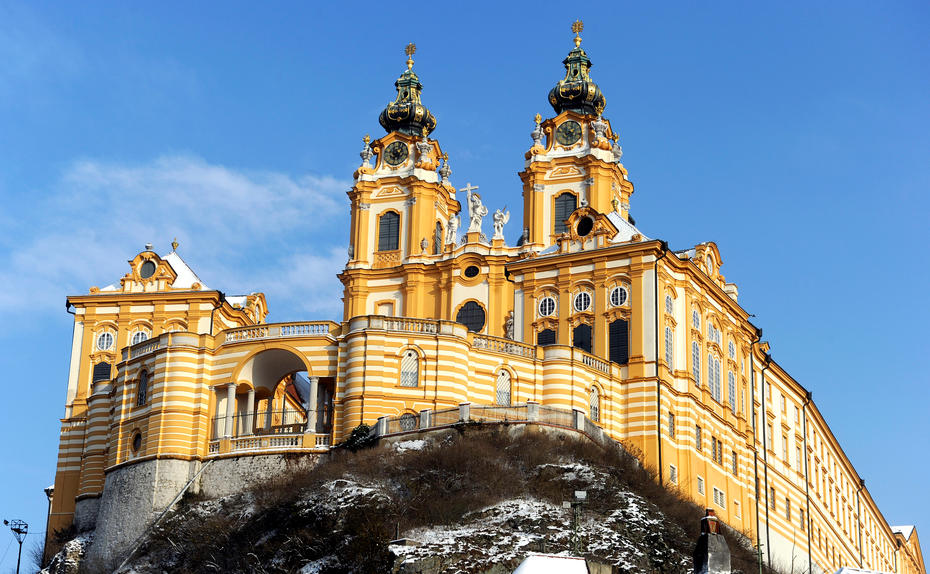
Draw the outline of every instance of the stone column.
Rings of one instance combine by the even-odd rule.
[[[539,403],[536,401],[527,401],[527,420],[533,422],[538,422],[539,418]]]
[[[264,427],[266,432],[270,432],[272,424],[273,408],[273,396],[269,396],[266,400],[266,405]]]
[[[228,438],[232,436],[233,432],[233,419],[235,411],[236,395],[236,383],[230,383],[226,385],[227,394],[226,409],[225,431],[224,436]]]
[[[251,435],[254,434],[254,424],[255,418],[254,414],[255,410],[255,392],[254,388],[250,388],[248,392],[247,403],[246,407],[247,409],[246,423],[245,427],[247,434]]]
[[[470,403],[466,402],[464,403],[460,403],[459,406],[460,422],[466,422],[470,420]]]
[[[431,424],[430,417],[431,419],[431,409],[425,409],[420,411],[419,416],[420,414],[420,429],[425,429],[430,428]]]
[[[317,414],[318,404],[319,377],[313,376],[308,378],[310,383],[309,394],[307,401],[307,424],[305,432],[311,432],[315,433],[317,428],[318,412]]]

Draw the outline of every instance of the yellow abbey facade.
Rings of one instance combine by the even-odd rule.
[[[522,236],[517,245],[506,245],[503,232],[510,213],[488,210],[474,186],[453,187],[448,157],[430,135],[438,121],[423,104],[409,46],[407,68],[396,82],[397,97],[379,116],[386,135],[365,140],[352,190],[349,259],[339,277],[345,286],[343,320],[266,324],[266,298],[260,293],[232,297],[206,286],[174,250],[160,257],[150,246],[134,257],[120,283],[67,298],[74,320],[73,347],[49,530],[97,528],[100,561],[117,559],[151,520],[187,486],[219,494],[278,470],[295,453],[315,457],[365,423],[383,434],[451,424],[476,412],[551,421],[583,419],[639,454],[659,476],[760,545],[764,560],[785,571],[832,572],[844,567],[905,574],[926,573],[915,528],[890,526],[805,388],[770,358],[769,347],[738,302],[738,288],[721,274],[722,255],[710,241],[679,252],[641,233],[628,213],[634,188],[623,165],[618,133],[603,115],[606,99],[589,75],[590,61],[576,33],[575,45],[563,62],[567,72],[548,95],[554,117],[536,116],[531,145],[524,155]]]

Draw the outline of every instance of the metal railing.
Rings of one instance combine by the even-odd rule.
[[[297,434],[305,431],[307,422],[306,416],[303,411],[284,408],[271,410],[261,410],[250,413],[232,415],[231,427],[227,429],[228,416],[223,416],[212,417],[213,440],[226,437],[234,438],[263,435]]]

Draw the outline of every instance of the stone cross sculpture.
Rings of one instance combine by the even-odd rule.
[[[456,241],[458,225],[459,225],[459,219],[458,215],[452,215],[449,220],[448,224],[448,228],[446,240],[446,243],[455,243]]]
[[[707,509],[705,517],[701,520],[701,534],[694,549],[693,558],[693,574],[730,574],[731,570],[730,554],[727,543],[720,531],[720,527],[714,509]]]
[[[498,208],[493,215],[493,222],[494,234],[492,239],[504,239],[503,230],[504,225],[509,221],[510,213],[505,207],[506,212]]]
[[[478,186],[472,186],[469,181],[463,189],[467,192],[467,201],[469,208],[470,223],[468,229],[468,233],[476,232],[480,233],[481,231],[483,217],[487,215],[488,211],[481,201],[480,195],[472,192],[478,189]]]

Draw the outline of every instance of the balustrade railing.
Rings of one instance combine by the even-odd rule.
[[[391,331],[399,331],[420,333],[429,334],[437,334],[439,331],[439,325],[438,321],[401,317],[384,317],[383,324],[385,329]]]
[[[519,356],[527,358],[536,358],[536,346],[526,344],[507,339],[488,336],[474,336],[472,344],[474,348],[482,349]]]
[[[224,343],[266,339],[268,338],[289,337],[319,336],[330,334],[337,324],[327,321],[303,322],[268,324],[234,328],[224,331]]]
[[[610,374],[611,371],[609,363],[582,351],[582,363],[603,373]]]

